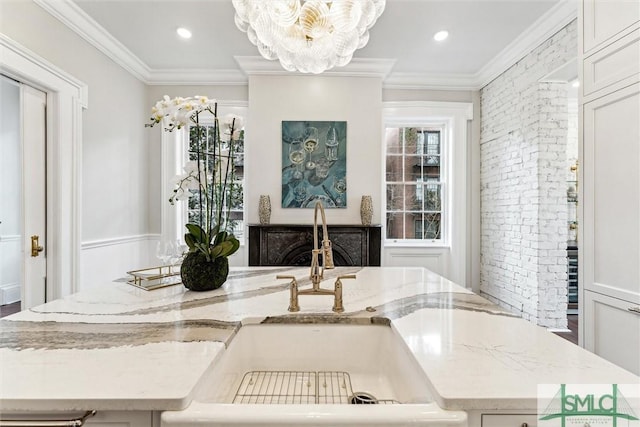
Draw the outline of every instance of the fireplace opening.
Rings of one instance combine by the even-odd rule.
[[[270,224],[268,225],[249,225],[249,266],[309,266],[311,262],[311,253],[313,245],[313,225],[284,225]],[[332,246],[335,266],[380,266],[381,238],[381,226],[328,225],[328,233]],[[318,228],[318,240],[322,240],[322,232]]]
[[[311,266],[312,250],[312,244],[305,244],[291,249],[288,253],[283,254],[281,258],[277,260],[278,265],[303,266]],[[341,247],[332,244],[334,265],[337,266],[350,266],[355,265],[353,260],[349,257]],[[322,265],[323,260],[320,254],[319,261],[320,265]]]

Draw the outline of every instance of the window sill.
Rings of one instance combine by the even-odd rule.
[[[450,245],[446,244],[445,242],[435,241],[414,241],[392,240],[385,240],[382,245],[386,248],[407,248],[444,249],[450,249]]]

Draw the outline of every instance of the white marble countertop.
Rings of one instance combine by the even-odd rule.
[[[150,291],[141,290],[125,283],[105,283],[88,290],[0,320],[0,411],[103,410],[145,410],[184,409],[190,402],[197,382],[245,319],[301,321],[348,321],[353,318],[386,317],[401,335],[428,376],[436,402],[444,409],[536,410],[537,384],[582,383],[640,383],[640,378],[531,323],[506,313],[477,295],[427,270],[416,268],[344,267],[326,271],[323,287],[332,289],[336,275],[356,272],[357,279],[343,281],[345,313],[332,313],[332,297],[300,297],[301,312],[288,313],[289,292],[287,280],[275,280],[276,274],[296,275],[302,288],[309,284],[307,268],[279,267],[232,268],[229,280],[219,290],[198,293],[176,286]]]

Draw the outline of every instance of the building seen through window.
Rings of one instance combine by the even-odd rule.
[[[244,200],[243,196],[244,180],[244,129],[235,143],[234,153],[234,166],[231,170],[231,182],[227,184],[230,186],[232,196],[230,206],[225,206],[223,213],[228,210],[230,223],[229,231],[233,233],[238,240],[242,242],[244,237]],[[207,125],[200,124],[201,135],[198,138],[196,126],[190,128],[189,142],[187,156],[188,160],[198,160],[197,155],[197,144],[200,144],[200,148],[201,152],[213,152],[214,128],[213,124]],[[200,199],[195,191],[191,191],[197,195],[189,198],[188,206],[186,213],[189,223],[200,224]],[[214,170],[215,164],[207,165],[208,170]],[[229,150],[223,142],[222,150]],[[211,191],[215,191],[215,186],[209,186]]]
[[[443,185],[444,187],[442,137],[443,129],[438,127],[388,127],[385,132],[386,158],[386,240],[406,240],[439,241],[443,239],[442,223],[443,217]]]

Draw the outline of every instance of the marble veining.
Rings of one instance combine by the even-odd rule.
[[[391,301],[387,303],[374,307],[377,316],[383,316],[392,320],[404,317],[419,310],[428,309],[446,309],[465,310],[503,316],[518,317],[514,315],[506,312],[496,305],[475,294],[463,293],[439,293],[420,294]]]
[[[0,348],[7,348],[20,350],[31,349],[100,349],[127,346],[139,346],[151,343],[168,342],[218,341],[226,343],[228,339],[240,326],[239,322],[223,322],[215,320],[200,319],[180,321],[168,323],[149,323],[117,324],[54,322],[47,321],[41,322],[28,322],[24,321],[4,322],[0,331]]]
[[[146,291],[121,282],[97,283],[95,287],[0,320],[0,411],[99,409],[104,410],[151,410],[180,409],[187,406],[199,381],[244,323],[334,323],[391,325],[402,338],[429,379],[435,400],[443,409],[517,409],[535,410],[537,383],[638,383],[640,378],[532,324],[503,311],[488,301],[430,271],[420,268],[384,267],[341,267],[326,271],[321,287],[331,289],[338,275],[356,273],[357,279],[343,281],[344,313],[332,313],[332,296],[300,297],[301,312],[288,313],[289,281],[275,279],[278,274],[294,275],[302,288],[310,285],[308,267],[246,267],[232,269],[229,280],[219,290],[197,293],[178,286]]]

